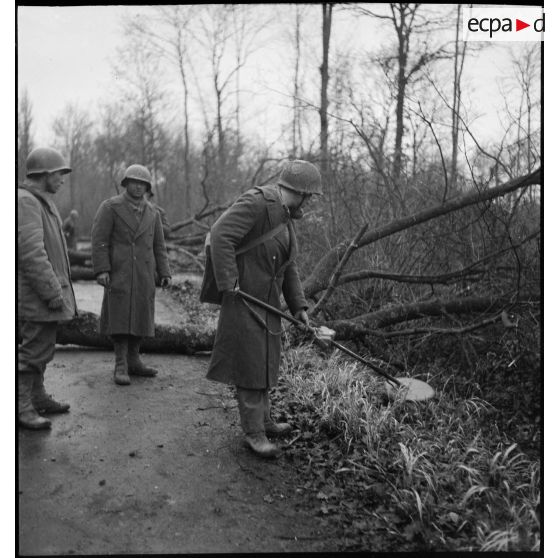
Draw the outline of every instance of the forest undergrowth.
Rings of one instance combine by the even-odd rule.
[[[318,514],[329,517],[333,529],[336,525],[345,550],[369,550],[534,551],[540,548],[540,381],[536,359],[524,357],[510,367],[509,342],[477,356],[473,370],[459,367],[459,359],[443,356],[443,342],[435,340],[436,351],[424,346],[408,375],[427,381],[436,389],[436,396],[426,403],[387,399],[382,378],[337,351],[327,354],[308,344],[288,347],[284,354],[280,384],[275,390],[274,407],[279,417],[297,425],[297,435],[287,443],[286,457],[310,479]]]
[[[396,361],[406,364],[399,376],[411,376],[428,382],[436,391],[435,398],[425,402],[409,402],[387,398],[383,378],[336,350],[324,350],[290,332],[286,332],[279,385],[271,391],[274,418],[291,422],[295,428],[291,436],[283,441],[284,457],[304,480],[297,490],[306,500],[309,510],[328,522],[339,541],[339,551],[535,551],[540,549],[540,497],[541,385],[538,326],[535,322],[521,325],[516,331],[502,330],[496,325],[479,334],[458,340],[453,336],[427,338],[418,343],[391,341],[388,354]],[[199,320],[214,319],[215,311],[197,301],[197,290],[186,283],[172,289],[187,313]],[[364,356],[369,356],[363,344],[351,347]]]

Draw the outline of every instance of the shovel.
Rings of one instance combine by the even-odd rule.
[[[411,378],[401,377],[397,378],[392,376],[379,367],[330,338],[327,342],[367,366],[386,379],[386,390],[389,398],[394,399],[398,394],[403,400],[410,401],[422,401],[430,399],[434,396],[434,392],[433,388],[423,381]],[[248,302],[251,302],[270,312],[275,314],[294,324],[300,328],[311,332],[316,340],[320,339],[317,334],[316,328],[311,327],[291,316],[251,295],[240,290],[234,291]]]

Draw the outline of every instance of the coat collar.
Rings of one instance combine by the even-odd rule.
[[[142,234],[148,227],[152,217],[153,209],[149,202],[145,202],[145,207],[139,224],[128,201],[126,200],[124,192],[123,193],[115,197],[113,204],[113,209],[117,214],[134,232],[134,237],[136,238]]]
[[[19,187],[29,192],[36,197],[40,199],[55,216],[61,225],[62,223],[61,218],[57,208],[54,202],[53,194],[42,189],[27,182],[22,183]]]

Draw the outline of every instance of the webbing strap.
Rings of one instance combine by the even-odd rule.
[[[287,223],[283,222],[277,226],[261,236],[253,240],[247,244],[238,249],[235,253],[236,257],[237,256],[246,252],[277,235],[282,230],[287,227]]]

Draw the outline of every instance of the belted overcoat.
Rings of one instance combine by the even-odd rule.
[[[70,278],[70,268],[64,236],[62,230],[62,221],[51,194],[25,183],[18,188],[18,320],[54,322],[71,320],[77,314],[75,298]],[[52,310],[48,309],[48,302],[58,296],[62,296],[64,303],[60,309]]]
[[[211,229],[210,242],[213,267],[217,288],[221,291],[238,287],[242,290],[279,309],[281,292],[292,314],[299,310],[308,308],[303,292],[296,263],[297,247],[295,232],[287,208],[283,205],[277,186],[266,186],[248,190],[218,219]],[[216,335],[207,375],[208,379],[231,384],[248,389],[263,389],[276,385],[280,363],[281,347],[281,318],[244,300],[238,295],[225,293],[221,306]],[[235,252],[279,225],[286,224],[279,234],[235,257]]]
[[[149,202],[145,202],[145,207],[139,223],[130,204],[125,198],[125,193],[104,201],[100,206],[95,216],[92,228],[92,260],[95,276],[105,271],[110,273],[110,286],[104,290],[99,329],[103,335],[125,334],[143,337],[154,336],[155,281],[155,272],[161,277],[171,277],[160,218],[155,209]]]

